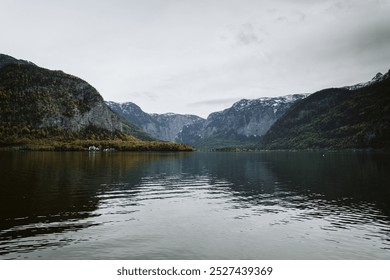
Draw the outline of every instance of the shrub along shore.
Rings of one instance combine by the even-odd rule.
[[[20,150],[43,151],[86,151],[90,150],[99,151],[195,151],[193,147],[187,145],[168,142],[149,141],[136,141],[138,142],[119,140],[86,140],[64,141],[49,141],[45,140],[35,141],[21,141],[17,143],[1,144],[0,150]],[[90,147],[96,147],[91,150]]]
[[[89,151],[89,147],[93,146],[97,148],[101,151],[175,151],[194,151],[195,149],[188,145],[170,142],[152,141],[147,141],[138,139],[128,134],[119,132],[109,133],[106,131],[96,131],[93,133],[89,131],[74,132],[58,129],[46,129],[26,127],[5,126],[0,125],[0,150],[24,150],[47,151]]]

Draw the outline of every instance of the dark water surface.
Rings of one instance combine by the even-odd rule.
[[[313,152],[214,153],[100,153],[0,152],[0,259],[250,259],[390,259],[390,154],[346,152],[323,153]]]

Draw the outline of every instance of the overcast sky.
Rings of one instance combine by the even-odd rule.
[[[206,118],[209,113],[229,107],[241,98],[254,98],[313,92],[327,87],[349,85],[369,80],[378,72],[387,72],[390,68],[390,0],[227,0],[112,0],[108,1],[64,0],[0,0],[0,53],[31,61],[42,67],[59,70],[81,77],[95,87],[106,100],[121,102],[130,101],[139,105],[144,111],[160,113],[168,112],[197,114]]]

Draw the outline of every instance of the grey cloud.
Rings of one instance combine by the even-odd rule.
[[[0,22],[5,27],[0,38],[2,52],[24,59],[31,60],[42,67],[61,70],[81,77],[96,87],[109,100],[134,101],[144,109],[155,112],[171,111],[204,114],[227,107],[242,97],[233,98],[241,93],[247,97],[273,96],[296,92],[307,92],[336,84],[346,85],[352,80],[358,82],[370,75],[388,70],[390,61],[389,0],[293,0],[264,1],[254,0],[188,1],[164,0],[142,1],[119,1],[114,5],[108,1],[56,1],[42,0],[41,6],[29,1],[2,1],[2,14]],[[30,21],[33,14],[38,20]]]
[[[297,23],[305,21],[305,20],[307,16],[305,13],[301,12],[295,12],[288,15],[281,15],[277,16],[274,20],[274,22],[279,23]]]
[[[390,45],[390,30],[389,28],[390,20],[387,20],[387,23],[383,21],[382,25],[374,25],[370,26],[365,30],[359,32],[357,31],[355,35],[359,44],[356,48],[368,49],[372,49],[386,47],[388,52]]]
[[[276,22],[282,22],[287,21],[287,17],[283,16],[280,16],[276,18],[275,21]]]
[[[236,41],[240,44],[248,45],[251,44],[256,44],[261,43],[262,40],[261,40],[259,35],[257,31],[252,23],[246,23],[241,26],[240,27],[237,33],[236,37]]]
[[[355,25],[351,24],[341,31],[335,37],[331,38],[334,42],[339,41],[333,47],[326,50],[325,55],[330,59],[337,60],[349,57],[353,60],[366,60],[370,61],[376,58],[389,59],[390,39],[390,30],[388,27],[390,23],[390,19],[381,18],[377,18],[369,22],[367,22],[363,25],[359,24]]]

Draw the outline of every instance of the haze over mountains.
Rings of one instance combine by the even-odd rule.
[[[131,136],[133,140],[150,140],[155,139],[188,144],[200,148],[249,147],[260,149],[317,149],[374,148],[381,149],[390,147],[390,76],[389,72],[384,75],[378,73],[371,81],[341,88],[326,89],[310,94],[296,94],[270,98],[264,97],[252,100],[242,99],[223,111],[211,113],[207,119],[192,115],[184,115],[171,113],[161,114],[148,114],[133,102],[119,103],[111,101],[104,101],[100,94],[88,83],[76,77],[62,72],[45,69],[27,61],[0,54],[0,131],[2,144],[19,143],[29,139],[45,139],[54,136],[64,139],[110,139],[125,138]]]

